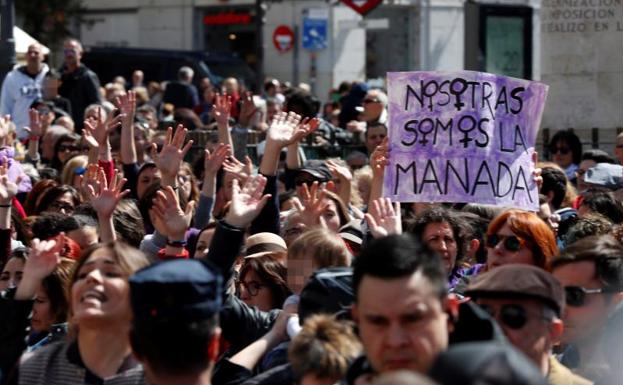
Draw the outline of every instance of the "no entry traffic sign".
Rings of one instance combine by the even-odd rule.
[[[286,52],[293,48],[295,37],[294,31],[288,26],[284,25],[280,25],[274,30],[273,37],[273,41],[274,45],[279,52]]]

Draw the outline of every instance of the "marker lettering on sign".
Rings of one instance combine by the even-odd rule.
[[[547,86],[541,83],[476,72],[463,71],[454,73],[424,72],[388,73],[390,163],[385,172],[384,194],[394,200],[410,202],[471,202],[490,203],[532,209],[538,208],[538,191],[532,177],[534,166],[532,159],[538,129],[547,93]]]

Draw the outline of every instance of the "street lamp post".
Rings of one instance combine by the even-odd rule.
[[[0,80],[4,79],[5,75],[13,68],[16,62],[15,53],[15,45],[13,33],[14,21],[15,14],[14,9],[14,0],[0,0]]]
[[[255,0],[256,26],[256,56],[257,60],[256,65],[257,80],[257,84],[258,92],[261,92],[263,86],[264,80],[264,51],[263,30],[265,22],[265,5],[263,0]]]

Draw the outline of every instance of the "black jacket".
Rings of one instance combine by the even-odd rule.
[[[233,294],[224,290],[223,306],[220,312],[220,322],[224,339],[230,343],[230,354],[234,354],[258,339],[269,331],[281,310],[273,310],[269,312],[263,312],[254,307],[250,307]],[[233,276],[233,267],[237,257],[240,253],[243,242],[244,230],[229,225],[223,221],[219,221],[208,252],[207,259],[220,268],[227,289]]]
[[[59,89],[59,94],[69,100],[71,104],[72,116],[78,133],[80,133],[83,125],[84,115],[84,111],[86,107],[92,104],[101,102],[100,91],[100,83],[97,75],[83,64],[75,72],[67,73],[65,67],[61,68],[62,77],[61,78],[61,85]]]
[[[507,340],[498,324],[487,313],[472,302],[468,301],[459,305],[459,314],[458,319],[454,324],[454,331],[449,335],[449,344],[457,344],[467,342],[488,341],[506,343]],[[366,356],[361,356],[350,365],[346,378],[347,384],[354,385],[356,379],[365,374],[374,372]]]

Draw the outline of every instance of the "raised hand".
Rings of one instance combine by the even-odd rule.
[[[298,126],[301,121],[301,116],[291,112],[290,113],[280,112],[275,117],[269,128],[267,135],[267,144],[272,143],[277,145],[282,148],[297,141],[307,134],[303,128]]]
[[[342,181],[348,181],[348,182],[352,181],[353,176],[350,170],[347,166],[342,165],[332,160],[326,160],[326,164],[332,174],[334,178],[340,179]]]
[[[153,205],[150,211],[158,223],[157,230],[170,239],[168,240],[184,240],[186,231],[190,225],[192,219],[195,203],[194,201],[188,202],[185,212],[182,210],[179,204],[178,198],[175,192],[171,186],[167,186],[162,190],[158,191],[156,197],[153,201]]]
[[[231,153],[231,146],[226,144],[220,143],[214,151],[213,153],[206,149],[204,159],[204,168],[205,176],[212,176],[216,175],[223,164],[227,158]]]
[[[252,174],[253,170],[253,164],[251,159],[247,156],[245,156],[245,163],[241,162],[233,156],[229,156],[225,161],[223,165],[224,170],[229,173],[234,174],[242,183]]]
[[[89,124],[88,125],[85,120],[85,124],[83,128],[82,135],[82,140],[89,148],[90,149],[99,149],[100,145],[94,135],[94,130],[92,129],[93,125],[89,122]]]
[[[309,189],[306,183],[300,187],[297,192],[301,201],[293,200],[294,207],[300,214],[302,222],[308,227],[313,227],[320,224],[324,227],[322,216],[322,212],[325,206],[324,197],[325,199],[325,190],[319,186],[318,182],[315,180]]]
[[[84,174],[80,176],[80,192],[83,199],[88,200],[89,198],[89,188],[91,188],[95,191],[99,191],[99,181],[98,176],[100,167],[96,164],[90,163],[92,164],[88,164],[87,168]]]
[[[96,110],[96,117],[93,119],[88,119],[84,120],[84,128],[88,129],[98,144],[100,148],[107,146],[109,146],[108,141],[109,136],[115,128],[116,129],[121,123],[122,119],[126,116],[122,114],[115,116],[111,113],[105,121],[102,117],[102,107],[98,107]]]
[[[384,173],[384,169],[389,163],[389,155],[388,138],[386,137],[379,146],[376,147],[370,157],[370,164],[374,174]]]
[[[0,204],[6,205],[11,203],[12,199],[18,192],[18,185],[19,181],[13,182],[9,179],[8,174],[8,166],[7,168],[8,160],[6,157],[2,157],[2,163],[0,166]]]
[[[157,151],[157,145],[153,142],[151,152],[152,158],[157,167],[163,175],[163,178],[167,177],[175,179],[178,173],[184,157],[190,149],[194,141],[190,140],[184,145],[187,130],[182,124],[178,125],[174,136],[172,127],[168,127],[164,145],[159,154]]]
[[[241,105],[239,117],[239,122],[242,127],[247,127],[249,126],[254,115],[257,113],[258,109],[256,106],[251,92],[247,92],[241,96]]]
[[[40,115],[36,109],[31,108],[28,112],[29,116],[29,127],[25,127],[25,129],[29,134],[29,138],[39,138],[44,135],[43,128],[43,124]],[[0,121],[0,127],[2,124]],[[5,115],[5,120],[7,117]]]
[[[24,277],[29,276],[28,275],[34,279],[42,280],[53,272],[60,261],[60,253],[63,248],[65,235],[61,233],[53,239],[40,241],[40,240],[36,238],[32,240],[29,255],[24,268]]]
[[[390,198],[378,198],[373,201],[368,213],[365,214],[365,218],[373,237],[378,238],[394,234],[402,234],[402,226],[400,206],[398,202],[392,205]]]
[[[99,218],[110,218],[112,215],[119,201],[129,194],[130,190],[123,190],[123,187],[126,182],[126,178],[120,178],[116,171],[115,172],[111,181],[107,183],[105,173],[103,169],[99,167],[97,178],[97,192],[90,184],[87,188],[88,196],[91,204],[98,214]]]
[[[233,226],[240,228],[245,228],[250,225],[253,220],[257,217],[267,202],[271,195],[263,195],[264,188],[266,184],[266,179],[263,175],[249,176],[241,189],[237,179],[233,179],[232,195],[231,204],[228,212],[225,218],[225,222]]]
[[[537,186],[538,190],[541,190],[543,183],[543,177],[541,176],[542,172],[542,168],[538,167],[538,152],[534,151],[532,155],[532,160],[534,168],[533,175],[533,179]]]
[[[227,93],[223,93],[222,95],[218,94],[216,95],[213,107],[211,113],[218,125],[225,126],[229,125],[229,120],[231,115],[231,111],[232,103],[231,96],[227,95]]]
[[[124,117],[122,123],[125,125],[129,124],[133,124],[136,106],[136,95],[135,91],[130,90],[125,94],[117,97],[115,102],[121,113]]]

